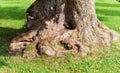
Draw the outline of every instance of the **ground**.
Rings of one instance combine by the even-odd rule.
[[[74,55],[69,54],[69,55],[65,57],[59,58],[48,57],[44,55],[40,56],[40,57],[33,60],[30,60],[22,58],[19,56],[11,56],[7,54],[7,47],[9,43],[9,40],[17,34],[19,34],[16,32],[20,32],[23,27],[24,29],[25,19],[25,11],[27,8],[32,2],[32,0],[24,0],[24,3],[23,0],[0,0],[0,12],[1,10],[0,17],[0,73],[40,73],[120,73],[120,50],[120,41],[113,41],[113,46],[109,49],[105,49],[98,52],[90,52],[88,56],[86,57],[80,58],[72,56]],[[96,0],[96,5],[97,15],[100,20],[106,25],[110,28],[120,33],[120,3],[119,3],[115,0]]]

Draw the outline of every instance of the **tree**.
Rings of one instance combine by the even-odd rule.
[[[102,48],[103,45],[110,46],[111,46],[111,40],[117,40],[119,39],[119,35],[115,32],[111,30],[102,24],[97,18],[95,10],[95,4],[94,0],[36,0],[28,9],[26,13],[27,19],[26,27],[24,32],[19,35],[11,41],[10,48],[11,52],[15,52],[14,53],[18,52],[22,52],[24,56],[27,52],[30,52],[27,47],[31,47],[34,49],[32,53],[32,56],[34,53],[36,57],[37,54],[46,54],[50,56],[60,56],[65,54],[63,53],[70,52],[75,53],[79,53],[85,57],[90,50],[94,50]]]

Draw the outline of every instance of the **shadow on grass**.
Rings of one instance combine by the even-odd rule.
[[[16,33],[21,31],[22,30],[9,28],[5,27],[7,28],[0,27],[0,68],[3,68],[4,66],[8,66],[7,60],[10,56],[8,53],[8,47],[10,40],[11,39],[16,36]],[[1,7],[0,5],[0,19],[4,19],[5,20],[10,19],[14,20],[15,19],[16,20],[25,19],[25,12],[26,10],[19,7]],[[15,0],[6,0],[2,2],[5,4],[14,4],[18,2]]]
[[[8,50],[8,41],[6,40],[1,40],[0,43],[0,56],[7,56]]]
[[[8,65],[4,60],[0,59],[0,68],[3,66],[8,66]]]
[[[100,6],[105,7],[120,7],[120,4],[116,4],[104,3],[96,3],[96,5],[102,7]]]
[[[8,28],[0,27],[0,37],[2,38],[6,38],[7,40],[7,38],[16,36],[17,32],[19,32],[23,29],[18,29]]]
[[[101,14],[97,16],[99,20],[100,19],[102,21],[109,21],[108,17],[106,16],[119,16],[120,18],[120,10],[111,10],[103,9],[99,9],[97,8],[96,10],[97,14]],[[101,16],[102,15],[104,16]]]
[[[120,10],[113,10],[101,9],[96,9],[97,13],[98,14],[102,14],[108,16],[120,16]]]
[[[22,29],[16,29],[4,27],[0,27],[0,56],[5,56],[3,57],[9,56],[8,51],[8,46],[11,39],[16,36],[17,32],[21,32]],[[21,9],[20,7],[0,7],[0,19],[6,19],[4,20],[9,19],[16,19],[14,20],[24,19],[25,17],[25,9]],[[0,61],[0,66],[1,64],[1,63],[4,64]]]
[[[109,21],[109,19],[107,17],[103,16],[97,16],[98,19],[102,21]]]
[[[0,19],[24,19],[25,17],[25,9],[23,9],[19,7],[0,7]]]
[[[0,56],[9,56],[8,51],[8,46],[10,42],[10,40],[16,36],[17,32],[21,32],[22,30],[23,29],[18,29],[6,28],[0,27]]]
[[[120,10],[115,10],[101,9],[97,8],[96,10],[97,14],[98,14],[102,15],[100,14],[105,15],[105,16],[98,16],[98,20],[99,19],[102,21],[109,21],[107,17],[104,17],[107,16],[120,16]],[[116,4],[104,3],[96,3],[97,6],[104,7],[120,7],[120,4]]]

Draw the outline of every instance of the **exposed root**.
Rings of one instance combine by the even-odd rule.
[[[67,53],[74,53],[72,54],[80,53],[81,56],[87,56],[87,55],[90,50],[90,46],[89,48],[87,43],[87,45],[83,44],[83,42],[78,41],[78,38],[74,38],[72,35],[76,30],[72,31],[64,31],[64,33],[63,34],[59,34],[59,36],[55,36],[53,40],[53,38],[49,39],[49,35],[46,39],[47,40],[43,39],[38,39],[39,36],[37,35],[36,37],[36,32],[32,32],[25,34],[21,34],[23,35],[16,37],[18,38],[13,39],[10,45],[10,51],[14,53],[20,52],[19,53],[23,56],[21,57],[30,58],[28,57],[32,58],[36,57],[41,54],[45,54],[49,56],[63,56]],[[117,33],[111,30],[109,32],[107,28],[104,28],[104,33],[101,34],[103,35],[107,35],[103,37],[104,39],[103,38],[103,43],[106,43],[108,46],[110,42],[112,40],[118,40],[118,36],[120,35],[117,35]],[[56,49],[57,48],[51,47],[52,42],[53,43],[58,43],[60,44],[56,44],[59,46],[60,46],[60,47]],[[28,46],[30,45],[34,46],[34,50],[28,50],[27,47]]]
[[[48,0],[50,1],[44,0],[37,0],[28,8],[27,13],[27,20],[26,29],[25,33],[23,33],[19,35],[11,41],[10,47],[10,51],[14,53],[18,53],[17,52],[21,53],[23,57],[31,56],[36,58],[37,54],[46,54],[50,56],[62,56],[69,52],[74,53],[79,53],[83,56],[86,56],[90,49],[89,44],[96,44],[94,45],[96,46],[91,48],[99,49],[95,47],[102,47],[101,45],[104,44],[108,46],[111,46],[111,40],[118,40],[119,37],[118,37],[117,33],[114,32],[109,29],[100,23],[95,14],[94,3],[94,1],[90,0],[87,1],[83,0]],[[55,43],[60,43],[56,45],[59,46],[56,50],[56,48],[50,45]],[[30,49],[32,46],[32,50]]]
[[[39,45],[39,49],[42,55],[43,53],[46,54],[50,56],[62,56],[66,54],[64,53],[71,53],[75,54],[76,53],[81,53],[82,56],[86,56],[89,51],[89,48],[87,46],[80,42],[75,39],[72,39],[70,36],[71,34],[67,32],[65,33],[61,36],[56,37],[55,39],[50,42],[53,43],[60,43],[56,45],[62,46],[57,49],[53,48],[52,49],[49,42],[47,45],[45,43],[43,47],[43,43],[42,46],[40,43]]]

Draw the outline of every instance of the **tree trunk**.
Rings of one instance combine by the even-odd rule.
[[[50,56],[60,56],[65,54],[66,52],[79,53],[85,57],[90,50],[95,50],[99,48],[102,48],[103,45],[110,46],[111,44],[111,40],[118,40],[119,36],[117,33],[109,29],[100,22],[97,18],[95,10],[94,0],[36,0],[28,9],[26,14],[27,18],[27,21],[25,31],[12,40],[10,46],[10,50],[13,52],[25,52],[23,51],[30,49],[25,47],[35,47],[37,55],[38,54],[46,54]]]

